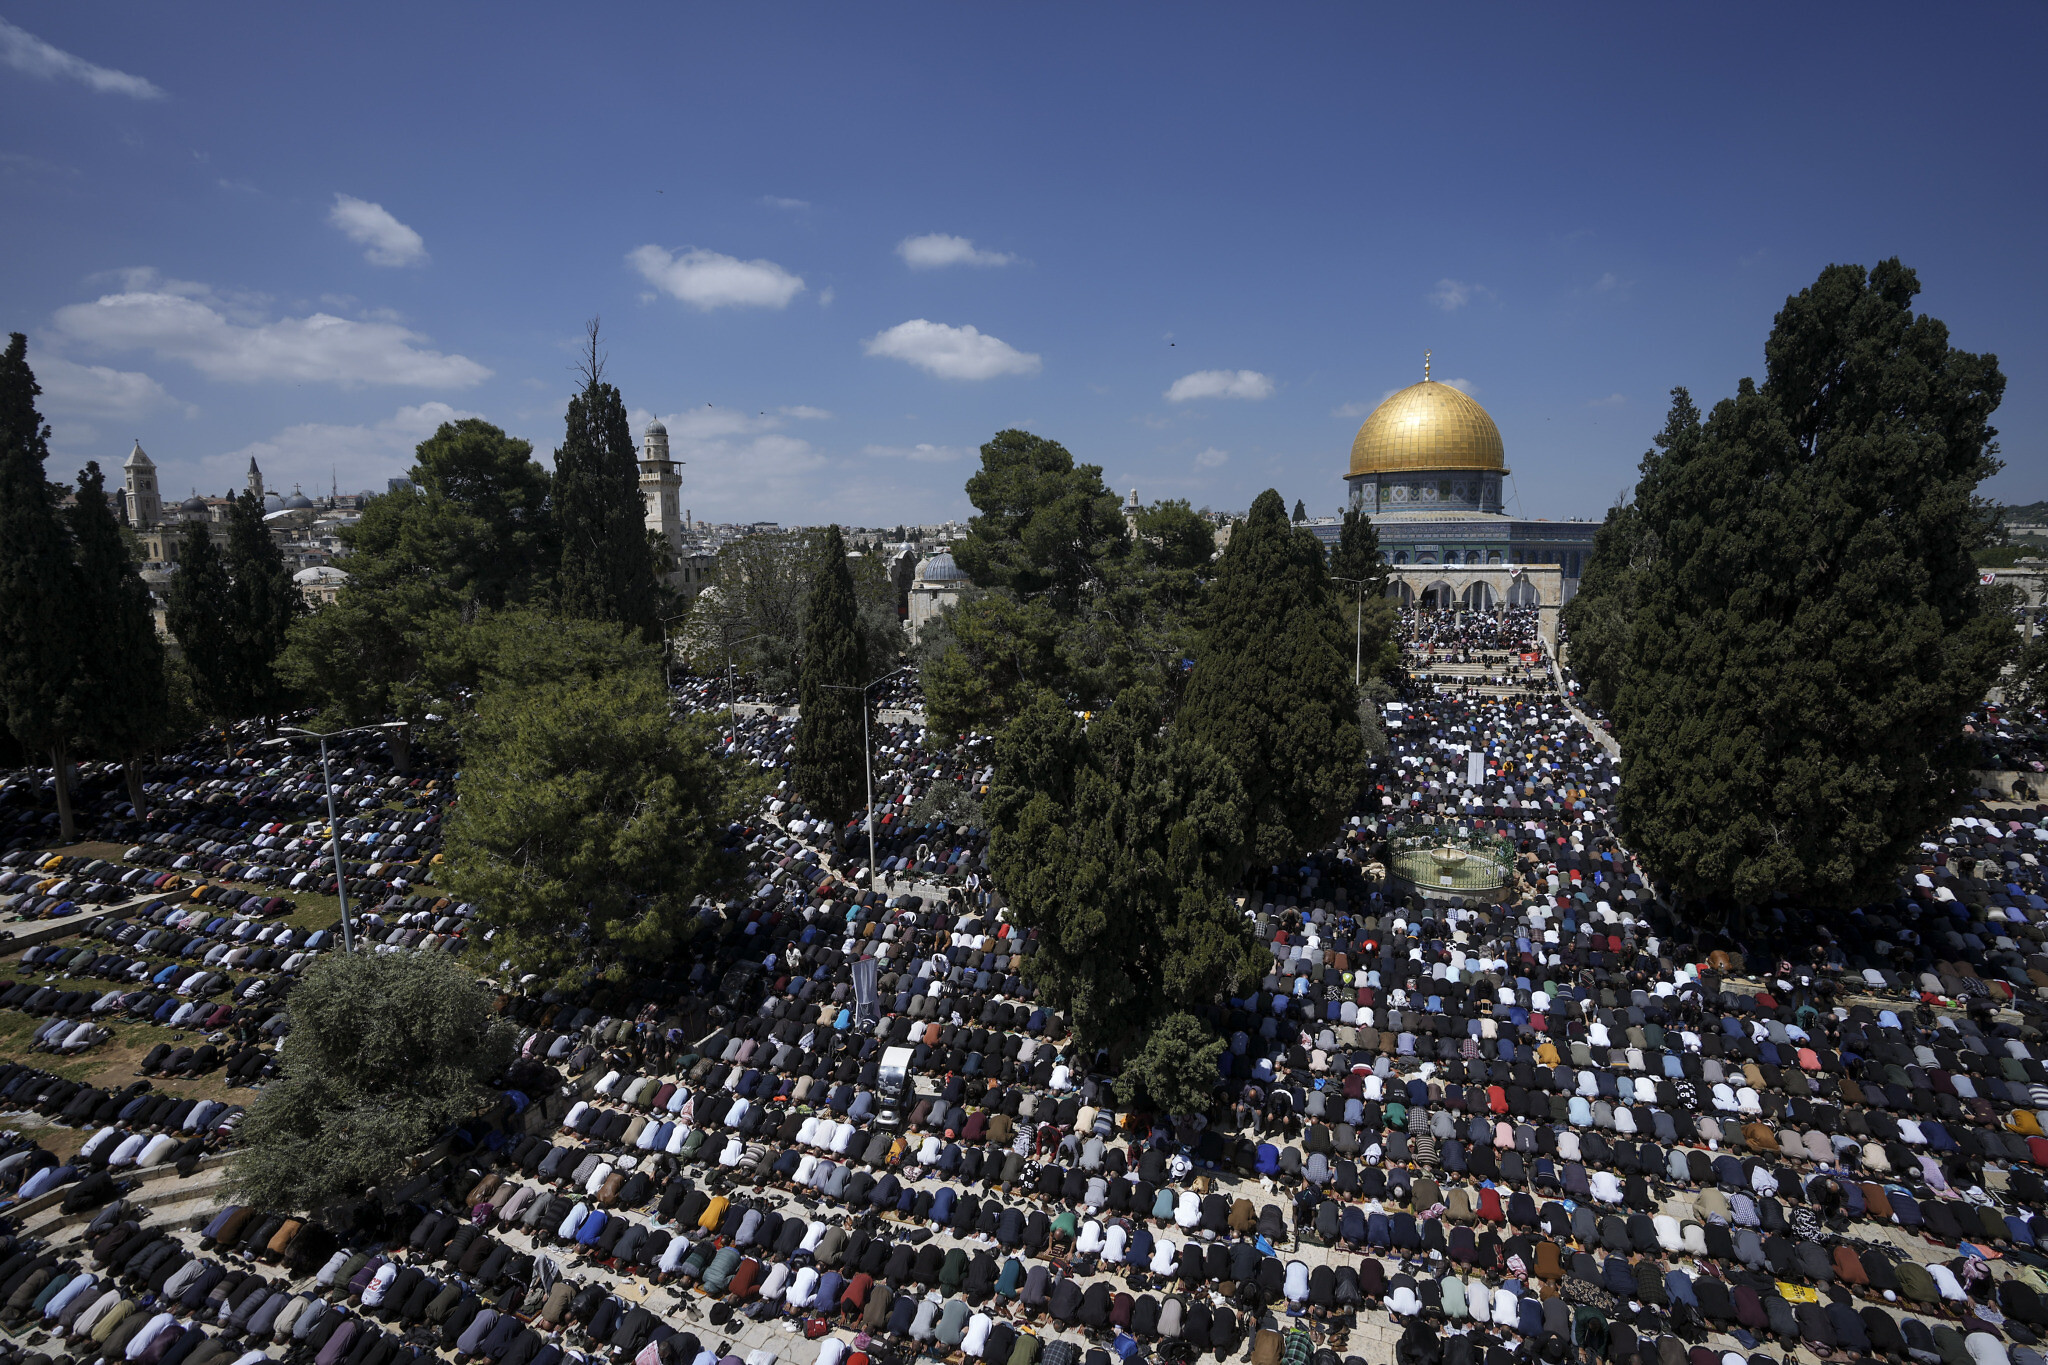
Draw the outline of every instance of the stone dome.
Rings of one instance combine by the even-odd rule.
[[[941,552],[921,562],[917,571],[917,581],[928,584],[949,583],[966,583],[969,577],[957,565],[950,553]]]
[[[206,517],[208,513],[207,505],[204,499],[196,493],[180,504],[180,513],[187,516]]]
[[[1352,444],[1349,477],[1392,472],[1452,470],[1471,471],[1504,471],[1504,444],[1495,422],[1477,402],[1451,385],[1427,380],[1393,393],[1367,417]]]
[[[649,423],[644,434],[651,436],[657,434],[665,437],[667,433],[666,427],[658,418]]]
[[[294,493],[283,500],[282,505],[284,509],[291,510],[311,509],[314,505],[312,500],[306,497],[296,485]]]

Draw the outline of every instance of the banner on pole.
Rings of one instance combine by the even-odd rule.
[[[880,1019],[876,991],[877,960],[870,956],[854,961],[851,972],[855,998],[855,1023],[857,1029],[871,1027]]]

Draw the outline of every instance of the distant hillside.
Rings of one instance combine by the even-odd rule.
[[[2003,509],[2005,524],[2048,525],[2048,501],[2038,501],[2027,505],[2007,506]]]

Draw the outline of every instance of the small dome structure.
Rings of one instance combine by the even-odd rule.
[[[282,501],[282,508],[288,510],[312,509],[314,505],[312,501],[303,494],[299,486],[295,484],[294,493]]]
[[[205,500],[196,493],[180,504],[180,513],[185,516],[202,518],[208,516],[208,509]]]
[[[922,561],[918,567],[916,577],[919,582],[927,584],[956,583],[965,583],[969,581],[968,575],[960,569],[949,552],[942,551]]]

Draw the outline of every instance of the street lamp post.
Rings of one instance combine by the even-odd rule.
[[[866,823],[870,850],[869,875],[869,890],[876,890],[877,870],[875,827],[876,819],[873,794],[872,771],[872,750],[869,735],[869,708],[866,694],[874,686],[908,670],[910,666],[903,666],[861,685],[822,685],[831,690],[849,690],[861,693],[863,717],[863,745],[867,795]]]
[[[1355,611],[1355,640],[1354,687],[1362,685],[1362,599],[1363,589],[1370,581],[1332,575],[1333,580],[1356,585],[1358,590],[1357,605]]]
[[[345,876],[341,861],[338,834],[338,816],[335,808],[327,740],[350,734],[406,728],[404,722],[387,722],[324,733],[296,727],[278,727],[282,732],[316,738],[320,744],[323,783],[330,822],[330,852],[337,879],[337,895],[340,907],[344,949],[344,953],[352,953],[354,947],[351,917],[346,893]]]

